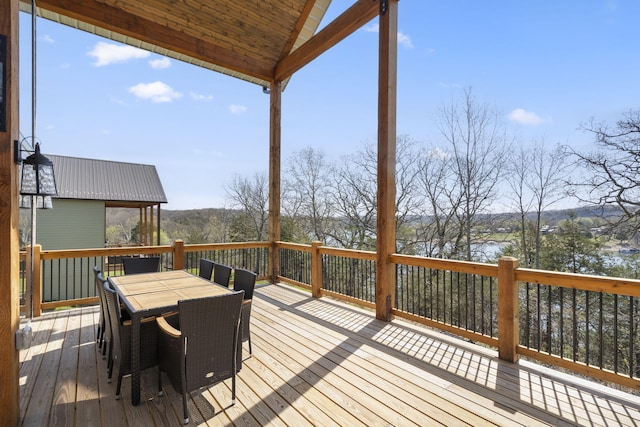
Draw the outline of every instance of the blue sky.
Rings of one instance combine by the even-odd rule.
[[[633,0],[462,1],[400,0],[399,11],[397,132],[427,144],[441,145],[436,123],[437,109],[459,99],[464,88],[472,88],[478,98],[495,108],[522,145],[542,138],[549,146],[560,142],[588,150],[593,140],[577,128],[591,117],[613,123],[625,112],[640,107],[640,2]],[[168,198],[167,209],[187,209],[225,206],[225,186],[234,174],[249,175],[268,171],[268,134],[269,98],[259,86],[133,48],[38,18],[37,31],[37,136],[45,153],[156,165]],[[291,154],[309,146],[321,149],[333,160],[376,140],[378,19],[374,20],[294,75],[282,96],[282,168]],[[30,15],[21,14],[21,133],[31,135]],[[334,0],[322,26],[353,2]]]

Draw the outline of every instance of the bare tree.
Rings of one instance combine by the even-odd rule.
[[[397,251],[401,253],[410,254],[416,251],[412,248],[417,245],[417,237],[408,233],[415,227],[415,220],[419,216],[422,199],[419,190],[420,159],[418,142],[412,139],[407,135],[401,135],[396,138],[396,168],[395,172],[396,176],[396,241]]]
[[[465,89],[461,106],[453,103],[440,109],[440,130],[451,151],[452,165],[455,172],[457,185],[461,194],[461,201],[456,219],[460,222],[464,236],[464,241],[460,251],[466,260],[473,260],[473,229],[480,213],[486,212],[496,198],[497,188],[503,173],[503,164],[507,151],[507,139],[504,128],[496,112],[477,100],[471,89]]]
[[[361,150],[351,156],[343,157],[333,172],[333,210],[336,221],[331,237],[345,247],[361,249],[375,249],[377,202],[377,152],[374,144],[366,144]],[[417,151],[417,142],[404,135],[396,138],[396,212],[395,225],[398,238],[396,243],[398,252],[410,251],[417,240],[408,233],[400,233],[409,227],[417,213],[420,202],[417,182],[419,157]]]
[[[242,218],[246,226],[245,229],[249,227],[251,233],[256,240],[260,241],[265,239],[267,234],[268,220],[268,181],[265,174],[256,173],[252,178],[239,176],[235,176],[227,186],[226,190],[233,206],[234,207],[242,210],[244,214]]]
[[[325,159],[325,154],[321,151],[308,147],[292,155],[288,162],[287,177],[284,181],[282,202],[283,208],[287,215],[294,219],[298,225],[308,237],[309,240],[319,240],[325,243],[328,234],[331,220],[331,206],[329,198],[331,185],[330,172],[330,165]]]
[[[619,222],[634,222],[637,229],[639,223],[640,209],[640,110],[631,110],[620,119],[613,129],[604,123],[597,123],[592,119],[588,124],[581,126],[584,131],[593,134],[597,148],[594,152],[581,153],[570,147],[565,147],[568,153],[576,159],[578,165],[583,168],[584,174],[570,183],[575,195],[585,202],[593,203],[603,208],[610,205],[617,206],[623,213]]]
[[[376,167],[361,153],[343,157],[333,170],[333,174],[331,197],[334,215],[333,226],[328,234],[329,238],[342,247],[352,249],[375,250],[376,222]]]
[[[451,156],[447,153],[437,149],[425,149],[420,157],[419,168],[419,184],[423,202],[420,216],[422,223],[418,229],[418,238],[423,246],[422,254],[431,257],[449,258],[453,249],[458,248],[463,237],[461,225],[456,219],[462,200],[462,193],[459,185],[456,185],[456,175]]]
[[[565,157],[560,146],[550,151],[545,146],[544,141],[538,141],[530,148],[526,149],[521,146],[519,151],[513,152],[507,164],[512,198],[515,202],[519,217],[521,232],[521,244],[522,260],[525,264],[536,268],[540,268],[540,255],[542,228],[542,212],[565,196],[564,187],[564,173],[567,168]]]

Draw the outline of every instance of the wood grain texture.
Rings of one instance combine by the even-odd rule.
[[[0,133],[0,296],[0,360],[0,424],[15,425],[19,415],[19,403],[18,378],[19,362],[15,341],[15,334],[19,325],[18,272],[19,261],[18,246],[18,214],[17,203],[18,191],[17,168],[14,162],[14,146],[13,141],[19,139],[18,83],[19,79],[18,60],[18,28],[19,14],[18,3],[12,0],[0,0],[0,34],[6,37],[6,54],[3,60],[4,69],[0,81],[4,78],[5,85],[2,95],[6,109],[3,113],[6,126]]]
[[[632,426],[640,424],[640,397],[618,391],[526,362],[512,364],[499,360],[495,351],[444,335],[403,320],[388,323],[375,320],[374,312],[326,298],[315,299],[305,292],[282,285],[259,285],[254,293],[252,319],[253,356],[245,360],[237,378],[237,402],[231,407],[230,381],[190,394],[188,402],[194,425],[226,426],[399,425],[483,426],[488,425],[538,426],[611,425]],[[22,354],[22,371],[36,373],[35,386],[28,385],[34,378],[27,378],[21,400],[27,402],[22,420],[26,424],[48,425],[58,418],[59,410],[45,402],[77,406],[77,416],[90,416],[99,406],[99,414],[92,425],[154,425],[181,426],[182,400],[165,377],[164,396],[157,396],[157,370],[153,368],[143,372],[141,402],[136,408],[130,405],[130,382],[125,376],[120,401],[114,399],[115,383],[106,382],[106,362],[98,354],[93,338],[98,309],[88,307],[43,315],[34,323],[38,345]],[[73,352],[67,344],[77,342],[77,393],[58,391],[59,383],[74,369],[72,363],[62,360],[62,352]],[[97,383],[97,392],[89,385]],[[64,402],[63,397],[76,400]]]

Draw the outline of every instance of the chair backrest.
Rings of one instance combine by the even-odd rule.
[[[122,258],[124,270],[124,274],[135,274],[144,273],[155,272],[159,271],[160,263],[160,257],[126,257]]]
[[[120,330],[120,323],[121,313],[120,304],[117,292],[113,289],[112,289],[107,280],[103,279],[101,275],[99,275],[99,280],[101,280],[103,284],[103,289],[111,326],[112,352],[112,359],[114,364],[121,370],[122,356],[122,344]]]
[[[236,358],[239,338],[239,325],[243,296],[243,292],[234,292],[229,294],[178,301],[179,317],[179,325],[182,337],[188,344],[185,349],[184,370],[186,377],[186,391],[191,391],[207,385],[212,385],[225,379],[232,377],[237,370],[237,362]]]
[[[99,276],[103,279],[102,275],[101,277],[101,272],[98,266],[94,266],[93,269],[95,280],[96,292],[99,299],[100,304],[101,308],[106,307],[104,299],[103,284],[102,280],[99,280],[98,276]]]
[[[223,264],[214,263],[213,282],[223,286],[228,287],[229,285],[232,269],[231,267]]]
[[[234,276],[234,280],[233,287],[235,291],[244,291],[244,299],[247,300],[252,299],[256,281],[257,275],[253,272],[243,269],[235,269]]]
[[[106,302],[104,298],[103,281],[104,279],[98,266],[94,266],[93,269],[95,280],[96,293],[99,299],[100,309],[102,315],[106,322],[106,318],[107,314],[106,311]]]
[[[214,268],[214,264],[213,261],[207,259],[201,258],[199,264],[199,276],[208,280],[211,280]]]

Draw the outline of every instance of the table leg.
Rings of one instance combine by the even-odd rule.
[[[132,328],[131,357],[131,402],[134,406],[139,404],[140,400],[140,321],[140,317],[132,314]]]

